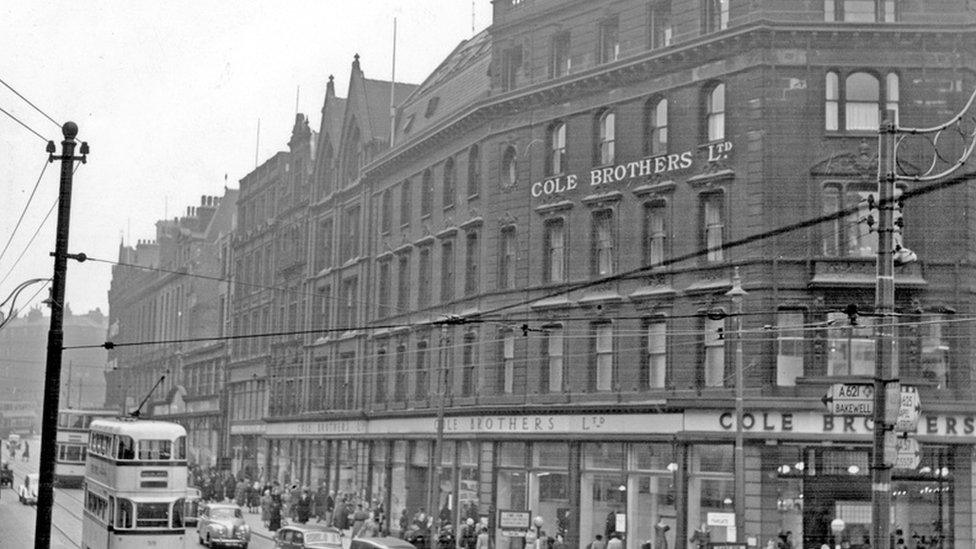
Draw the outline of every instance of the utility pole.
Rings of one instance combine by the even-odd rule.
[[[735,266],[733,276],[732,287],[726,294],[732,300],[735,330],[735,405],[736,425],[734,455],[734,503],[736,534],[736,540],[745,540],[745,469],[743,421],[744,411],[744,374],[742,336],[742,323],[743,299],[747,292],[742,288],[739,268]]]
[[[54,156],[56,149],[53,141],[47,142],[48,162],[61,161],[58,213],[54,259],[54,269],[50,302],[51,314],[47,351],[41,432],[42,432],[37,510],[35,529],[35,549],[49,549],[50,543],[53,498],[54,464],[56,456],[56,437],[60,390],[63,338],[63,313],[65,294],[72,181],[75,159],[85,163],[89,150],[87,142],[81,142],[80,157],[74,156],[78,126],[72,122],[66,122],[62,127],[63,136],[61,156]]]
[[[434,447],[432,453],[432,463],[427,498],[427,509],[430,524],[437,527],[437,532],[432,528],[428,528],[428,547],[432,549],[437,546],[440,526],[437,521],[439,520],[439,500],[441,468],[442,469],[445,404],[450,386],[450,381],[447,354],[447,333],[448,327],[446,323],[441,326],[438,374],[437,382],[439,399],[436,422],[436,435]]]
[[[886,110],[879,130],[878,183],[878,237],[875,311],[880,318],[877,330],[874,384],[874,395],[872,471],[872,547],[885,549],[889,544],[891,491],[891,467],[885,461],[885,437],[890,428],[887,422],[887,391],[889,383],[897,381],[897,366],[894,362],[893,335],[894,327],[892,314],[894,310],[894,227],[893,220],[895,179],[895,139],[897,130],[894,111]]]

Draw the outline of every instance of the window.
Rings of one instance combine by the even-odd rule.
[[[702,12],[704,33],[712,33],[727,29],[729,22],[729,18],[730,0],[702,0],[703,4],[703,8]]]
[[[359,255],[359,233],[360,207],[356,205],[346,209],[343,226],[342,257],[343,261],[347,261]]]
[[[430,369],[428,350],[428,342],[425,337],[417,342],[416,351],[416,361],[415,365],[416,369],[415,386],[415,398],[420,399],[427,397],[429,388],[429,367]]]
[[[482,175],[480,149],[478,145],[472,145],[468,153],[468,166],[467,191],[469,199],[480,194],[481,183]]]
[[[455,277],[455,267],[454,244],[453,240],[449,240],[442,243],[441,248],[441,271],[440,275],[441,283],[441,302],[451,301],[454,297]]]
[[[859,130],[870,131],[877,130],[879,126],[878,111],[879,89],[879,82],[873,75],[859,71],[848,76],[845,81],[845,118],[847,130]]]
[[[614,271],[614,251],[613,214],[612,210],[604,209],[592,213],[591,261],[591,274],[595,276],[610,276]]]
[[[418,294],[418,306],[422,308],[430,305],[432,296],[432,269],[431,246],[427,245],[420,248],[419,257]]]
[[[392,313],[391,292],[391,264],[389,260],[383,260],[379,262],[378,271],[377,306],[378,316],[382,318]]]
[[[706,95],[706,138],[708,142],[719,141],[725,139],[725,84],[719,83],[710,88]]]
[[[724,198],[722,193],[708,193],[701,196],[701,230],[700,241],[701,245],[707,248],[706,261],[710,263],[723,261],[724,257],[722,246],[724,242]]]
[[[565,269],[566,259],[564,247],[565,243],[564,226],[563,218],[547,221],[545,225],[545,239],[544,246],[546,250],[544,272],[545,282],[554,283],[565,282]]]
[[[567,75],[571,72],[570,37],[569,31],[556,33],[553,37],[551,44],[551,57],[550,76],[556,78]]]
[[[828,215],[847,209],[857,208],[855,212],[824,225],[822,237],[824,255],[828,257],[856,257],[875,258],[877,253],[877,235],[871,224],[871,220],[877,218],[877,210],[871,207],[877,200],[876,186],[829,184],[823,188],[823,214]],[[894,234],[894,242],[896,249],[903,245],[903,230],[897,230]],[[894,215],[895,227],[901,225],[902,210],[896,208]],[[895,197],[900,196],[902,188],[895,188]]]
[[[515,226],[509,226],[501,228],[499,243],[500,248],[499,252],[498,269],[498,283],[499,289],[513,289],[515,285],[516,243],[516,230]]]
[[[650,11],[650,45],[651,49],[659,49],[672,45],[671,6],[671,0],[656,0],[651,4]]]
[[[138,460],[168,460],[172,459],[172,441],[168,440],[140,440],[138,443]]]
[[[885,76],[883,89],[877,77],[867,72],[854,72],[841,79],[836,71],[828,71],[825,76],[825,130],[836,131],[842,128],[847,131],[864,131],[875,132],[879,127],[881,109],[892,110],[896,113],[894,122],[898,122],[900,91],[900,80],[898,74],[892,72]],[[839,87],[843,81],[843,88]]]
[[[561,326],[548,326],[543,329],[545,334],[543,338],[542,351],[543,356],[541,378],[541,392],[561,393],[564,389],[564,347],[563,330]]]
[[[467,231],[465,245],[465,295],[471,295],[477,293],[479,282],[480,247],[479,244],[479,234],[477,230]]]
[[[317,252],[318,259],[317,264],[317,270],[321,271],[332,266],[332,252],[333,228],[332,217],[319,222],[318,233],[319,242]]]
[[[430,216],[432,210],[433,190],[433,179],[430,169],[423,171],[421,186],[421,217]]]
[[[645,153],[650,156],[657,156],[667,154],[668,150],[668,103],[667,99],[654,98],[647,102],[645,106]]]
[[[410,257],[408,253],[401,253],[398,258],[398,283],[397,306],[400,312],[405,312],[409,310],[410,290],[411,283],[410,276]]]
[[[387,382],[386,378],[387,362],[387,349],[385,343],[377,348],[375,364],[375,385],[374,402],[381,403],[386,401],[386,396]]]
[[[705,319],[704,326],[703,380],[706,387],[725,387],[725,377],[724,320],[717,320]]]
[[[644,204],[643,215],[643,266],[661,265],[666,257],[667,234],[666,229],[666,203],[660,200]]]
[[[162,502],[156,503],[141,502],[136,505],[136,528],[164,528],[168,527],[169,521],[169,503]]]
[[[827,315],[828,328],[827,332],[827,376],[862,375],[873,376],[875,367],[875,356],[876,344],[874,334],[875,317],[857,317],[857,325],[851,325],[850,320],[844,312],[832,312]]]
[[[461,391],[461,396],[474,396],[476,389],[477,380],[476,367],[478,361],[477,338],[477,333],[473,330],[469,330],[464,335],[464,340],[462,352]]]
[[[900,98],[899,83],[899,76],[895,73],[888,73],[886,77],[886,100],[885,109],[888,110],[894,111],[894,118],[893,122],[898,123],[899,119],[899,102]]]
[[[562,174],[566,169],[566,125],[562,122],[556,122],[550,128],[547,136],[549,152],[547,156],[546,168],[547,174],[552,175]]]
[[[830,22],[848,22],[859,23],[892,22],[897,21],[896,0],[824,0],[824,20]]]
[[[592,341],[591,345],[593,362],[590,374],[590,389],[598,391],[609,391],[613,389],[613,326],[609,323],[593,324],[592,333]]]
[[[444,209],[454,206],[457,192],[456,187],[456,172],[454,158],[448,158],[444,165],[442,196],[442,205]]]
[[[937,313],[936,315],[926,315],[921,318],[920,330],[921,340],[921,377],[925,380],[936,384],[938,388],[944,388],[946,384],[950,350],[949,340],[944,333],[946,317]]]
[[[506,329],[501,332],[501,346],[500,353],[501,363],[498,372],[499,376],[498,385],[501,390],[504,394],[512,394],[514,391],[514,380],[515,358],[514,354],[515,342],[515,335],[512,330]]]
[[[117,500],[118,506],[118,512],[116,515],[115,528],[129,529],[133,528],[134,508],[133,502],[128,499],[120,498]]]
[[[401,226],[407,226],[410,224],[412,211],[412,186],[410,180],[404,180],[400,186],[400,220]]]
[[[595,153],[596,163],[602,165],[613,164],[615,157],[615,115],[613,111],[605,111],[596,118],[596,143],[597,147]]]
[[[839,129],[838,121],[839,117],[839,86],[837,73],[832,71],[826,73],[825,84],[825,129],[829,131],[835,131]]]
[[[341,328],[348,330],[354,329],[357,321],[356,316],[356,305],[357,279],[353,277],[342,282],[342,293],[340,307],[340,313],[339,324]]]
[[[514,90],[517,86],[517,77],[523,62],[523,53],[521,45],[516,45],[503,50],[501,54],[501,80],[500,84],[503,91]]]
[[[649,320],[644,323],[644,354],[640,374],[640,389],[664,388],[666,384],[667,350],[666,322],[662,320]]]
[[[392,188],[388,188],[383,191],[381,199],[381,233],[390,233],[393,223],[393,192]]]
[[[602,21],[599,28],[599,63],[606,63],[616,61],[620,56],[619,23],[617,18]]]
[[[802,376],[804,372],[804,347],[803,326],[804,316],[801,311],[779,311],[777,315],[777,386],[795,386],[797,378]]]
[[[516,150],[514,146],[509,145],[505,148],[501,157],[500,176],[500,182],[502,186],[509,187],[514,186],[517,182],[517,165]]]

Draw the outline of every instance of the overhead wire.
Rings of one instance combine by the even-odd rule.
[[[2,250],[0,250],[0,261],[2,261],[26,214],[32,202],[41,181],[46,171],[49,162],[46,158],[39,175],[22,210],[14,227]]]
[[[61,128],[63,125],[55,120],[31,101],[15,89],[0,77],[0,84],[8,88],[12,92],[46,118],[53,123],[56,127]]]
[[[1,107],[0,108],[0,112],[5,114],[21,126],[29,131],[46,143],[51,141],[19,119],[14,115],[8,111]]]

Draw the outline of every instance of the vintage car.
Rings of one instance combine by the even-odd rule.
[[[361,537],[352,539],[349,549],[415,549],[414,545],[402,539],[391,537]]]
[[[250,529],[244,519],[244,515],[240,506],[232,503],[209,503],[201,507],[197,517],[197,526],[198,538],[201,543],[209,547],[237,547],[246,549],[250,542],[251,534]]]
[[[276,549],[343,549],[341,530],[331,527],[309,524],[291,524],[278,530],[274,539]]]
[[[23,483],[18,488],[18,498],[21,503],[27,505],[36,505],[37,501],[37,497],[39,480],[39,475],[34,473],[25,475]]]

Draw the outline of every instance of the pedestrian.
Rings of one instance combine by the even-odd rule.
[[[327,522],[329,518],[328,512],[329,502],[329,493],[323,480],[315,495],[314,502],[314,513],[316,517],[316,523],[321,523],[323,520]]]
[[[551,546],[552,549],[567,549],[567,546],[565,542],[563,534],[557,533],[554,541]],[[479,548],[475,547],[477,549],[481,549]]]
[[[336,501],[332,519],[332,526],[333,526],[341,531],[346,529],[348,526],[348,512],[346,508],[345,496],[343,495]]]
[[[596,534],[594,540],[588,545],[588,549],[606,549],[606,544],[603,540],[603,534]]]
[[[490,539],[488,534],[488,530],[486,527],[482,527],[477,537],[476,549],[489,549]],[[565,547],[562,548],[565,549]]]
[[[408,514],[407,509],[404,507],[398,520],[398,525],[400,529],[400,536],[404,539],[410,523],[410,518]]]
[[[282,527],[282,505],[281,496],[277,495],[272,495],[271,509],[268,528],[271,532],[275,532]]]
[[[620,536],[620,533],[615,531],[611,535],[606,547],[606,549],[623,549],[623,543]]]
[[[22,456],[22,458],[24,462],[28,461],[29,457],[29,442],[25,440],[24,443],[24,450]]]
[[[370,513],[369,516],[364,523],[361,534],[362,537],[378,537],[380,533],[380,526],[377,521],[377,517],[372,513]]]
[[[459,540],[459,549],[476,549],[477,539],[477,535],[475,527],[475,521],[471,518],[467,518],[461,529]]]
[[[266,528],[269,528],[269,524],[271,513],[272,499],[270,490],[265,490],[260,499],[261,517],[262,522]]]
[[[295,504],[295,515],[298,522],[304,524],[308,522],[311,513],[312,501],[307,491],[303,490],[299,498]]]
[[[369,517],[369,514],[364,509],[362,503],[358,503],[356,510],[353,514],[352,532],[351,537],[354,538],[360,535],[366,521]]]

